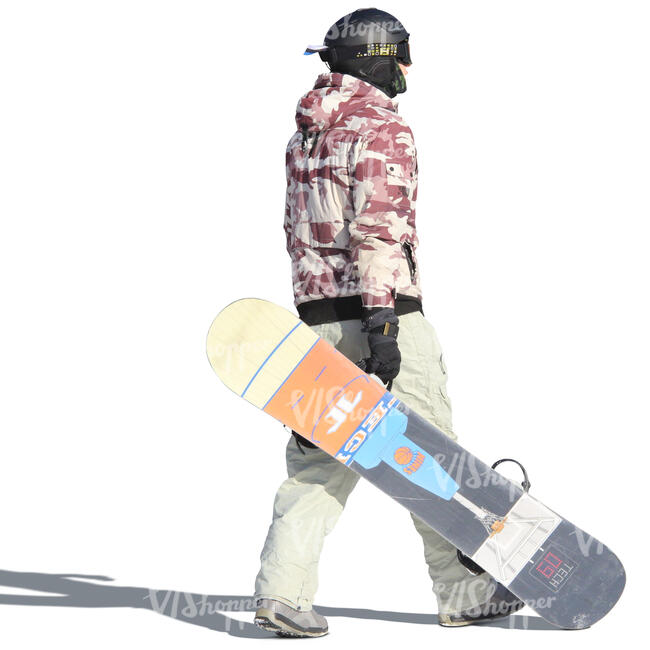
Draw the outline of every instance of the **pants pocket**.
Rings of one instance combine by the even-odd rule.
[[[450,437],[456,439],[452,428],[451,403],[446,389],[447,371],[440,345],[434,327],[418,312],[403,317],[400,322],[407,331],[404,340],[406,355],[411,361],[405,371],[411,373],[411,377],[403,377],[404,384],[409,386],[412,392],[417,393],[418,403],[426,406],[424,411],[420,411],[417,404],[412,404],[415,410]],[[407,395],[405,401],[409,403]]]

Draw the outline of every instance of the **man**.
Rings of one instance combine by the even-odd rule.
[[[299,100],[296,117],[298,129],[287,146],[287,196],[285,222],[288,250],[291,257],[295,300],[301,319],[340,351],[391,386],[392,393],[453,438],[450,405],[445,388],[447,376],[434,328],[423,318],[415,223],[418,170],[412,132],[397,113],[396,95],[406,90],[407,66],[411,64],[407,33],[396,17],[376,9],[362,9],[345,16],[331,27],[322,46],[309,47],[307,53],[318,52],[331,71],[319,76],[314,88]],[[311,608],[317,585],[317,565],[325,536],[332,530],[360,476],[294,432],[286,451],[288,477],[277,491],[272,522],[261,557],[261,567],[256,580],[257,625],[287,636],[320,636],[328,632],[327,621]],[[486,574],[472,576],[458,560],[456,549],[412,514],[414,525],[423,540],[426,560],[438,602],[440,623],[451,627],[509,614],[523,604]]]

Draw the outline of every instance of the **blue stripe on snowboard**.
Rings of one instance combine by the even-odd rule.
[[[320,341],[320,337],[318,337],[305,353],[299,361],[294,367],[287,375],[261,409],[264,410],[277,393],[282,387],[300,364],[311,351],[314,346]]]
[[[261,370],[271,357],[277,350],[286,340],[302,323],[300,322],[292,328],[275,347],[262,363],[256,371],[246,386],[244,390],[241,395],[243,397],[252,383],[255,379]]]

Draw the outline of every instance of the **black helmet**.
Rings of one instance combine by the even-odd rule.
[[[356,10],[340,19],[329,29],[322,46],[309,46],[304,54],[319,53],[322,60],[326,62],[331,70],[352,75],[374,85],[391,97],[406,91],[406,81],[397,62],[407,65],[411,64],[408,40],[409,36],[401,22],[389,13],[373,8]]]

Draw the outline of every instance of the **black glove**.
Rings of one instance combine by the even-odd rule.
[[[368,332],[368,343],[370,350],[370,357],[361,360],[357,363],[365,372],[375,374],[385,383],[390,383],[399,373],[401,358],[397,342],[398,326],[399,321],[392,308],[374,308],[365,311],[362,321],[362,331]]]

